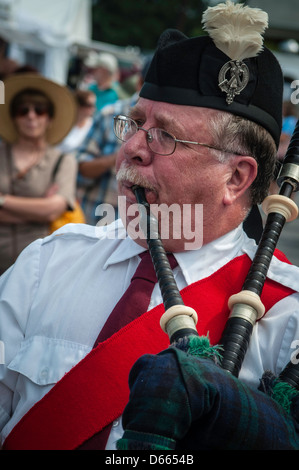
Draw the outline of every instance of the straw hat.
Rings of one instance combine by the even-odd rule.
[[[54,106],[54,116],[52,119],[51,124],[47,132],[47,139],[48,143],[54,145],[60,142],[66,136],[73,126],[75,122],[77,110],[76,104],[71,92],[67,88],[56,83],[36,73],[24,73],[9,76],[4,82],[5,100],[5,104],[0,104],[0,136],[9,143],[13,143],[17,138],[17,133],[15,125],[10,113],[10,105],[13,98],[20,92],[29,88],[38,90],[44,93],[52,102]]]

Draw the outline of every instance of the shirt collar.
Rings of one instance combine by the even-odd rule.
[[[176,253],[174,255],[182,272],[188,284],[196,280],[211,274],[232,259],[239,253],[244,241],[244,233],[242,229],[242,224],[239,227],[217,239],[203,246],[199,249]],[[104,269],[107,269],[109,265],[116,264],[131,259],[146,250],[137,244],[136,242],[127,236],[124,228],[119,220],[117,226],[119,231],[118,236],[122,238],[113,252],[107,259],[104,265]]]
[[[111,265],[123,262],[132,258],[142,253],[146,249],[139,245],[127,235],[126,231],[122,223],[121,219],[119,219],[108,227],[109,233],[107,234],[107,238],[111,238],[117,240],[117,244],[115,248],[112,253],[108,256],[103,268],[106,269]]]
[[[191,283],[208,276],[222,267],[234,258],[245,253],[253,260],[256,252],[257,246],[254,240],[249,238],[244,231],[241,224],[237,228],[217,239],[203,246],[199,249],[176,253],[174,255],[187,284]],[[113,251],[108,257],[104,265],[105,270],[110,265],[116,264],[136,257],[146,250],[133,240],[127,236],[126,232],[120,220],[115,225],[118,231],[119,242]],[[270,278],[299,292],[299,284],[298,267],[287,265],[273,256],[267,275]]]
[[[189,284],[209,275],[216,271],[240,253],[244,239],[244,232],[242,229],[242,224],[239,227],[217,239],[203,246],[199,249],[176,253],[175,256],[181,269],[187,283]]]

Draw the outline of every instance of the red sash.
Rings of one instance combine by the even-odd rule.
[[[71,450],[76,448],[122,414],[129,397],[128,376],[131,367],[140,356],[147,353],[155,354],[168,347],[169,343],[167,335],[160,329],[159,320],[164,311],[163,304],[144,314],[100,344],[66,374],[40,401],[35,404],[13,429],[5,441],[4,450]],[[183,289],[181,293],[185,304],[196,309],[199,317],[197,328],[200,335],[208,334],[213,345],[219,341],[229,313],[227,306],[228,297],[240,291],[251,263],[247,255],[242,255],[229,263],[210,276]],[[277,302],[294,291],[268,279],[267,278],[261,299],[267,311]]]

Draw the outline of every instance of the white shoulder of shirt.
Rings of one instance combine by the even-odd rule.
[[[279,259],[275,256],[273,256],[267,273],[267,277],[280,284],[290,288],[294,290],[295,292],[299,292],[299,267]],[[251,241],[248,243],[243,245],[243,251],[253,260],[256,253],[257,247]]]
[[[70,259],[74,259],[74,256],[79,258],[82,256],[88,262],[89,257],[97,257],[98,263],[102,266],[104,270],[111,264],[119,263],[125,260],[130,260],[145,250],[129,237],[120,219],[119,219],[106,226],[100,227],[83,224],[67,224],[49,236],[35,244],[35,248],[40,252],[41,259],[40,266],[46,266],[51,258],[54,259],[58,257],[68,263]],[[54,258],[51,257],[55,253]]]
[[[67,238],[71,239],[78,238],[94,239],[95,242],[102,239],[122,239],[127,238],[127,234],[125,229],[120,219],[117,220],[106,226],[95,226],[84,224],[78,223],[74,223],[67,224],[43,239],[42,244],[50,243],[54,241],[59,237]]]

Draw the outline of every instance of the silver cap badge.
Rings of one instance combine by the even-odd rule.
[[[249,70],[247,66],[243,61],[235,60],[231,60],[223,65],[219,73],[218,78],[218,85],[222,91],[224,91],[227,95],[226,100],[227,104],[231,104],[233,101],[235,96],[240,94],[241,91],[245,88],[248,83],[249,79]]]

